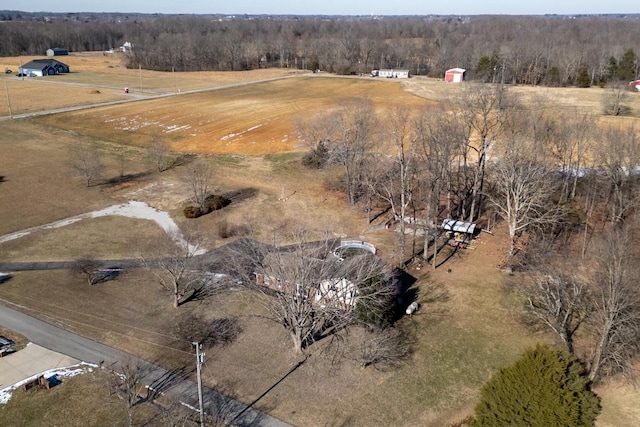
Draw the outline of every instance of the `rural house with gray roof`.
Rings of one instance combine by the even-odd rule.
[[[54,59],[35,59],[19,67],[19,74],[27,76],[41,76],[61,74],[70,72],[68,65]]]

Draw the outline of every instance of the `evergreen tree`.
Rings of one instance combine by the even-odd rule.
[[[559,68],[555,66],[553,66],[546,72],[543,83],[544,85],[549,86],[557,87],[561,85],[561,80]]]
[[[480,58],[476,67],[476,77],[486,82],[492,81],[495,77],[496,70],[498,63],[498,58],[496,53],[494,52],[490,57],[486,55]]]
[[[356,303],[353,313],[353,317],[356,322],[368,327],[381,328],[386,328],[392,324],[397,310],[395,290],[390,287],[382,277],[372,277],[358,284],[358,291],[359,297]],[[384,293],[379,290],[384,288],[388,289]]]
[[[499,371],[482,387],[480,401],[475,410],[475,419],[471,422],[472,427],[526,426],[533,427],[561,426],[572,427],[593,426],[600,411],[599,399],[590,389],[590,385],[583,366],[574,356],[560,350],[552,349],[545,345],[539,345],[535,348],[528,349],[521,358],[512,365]]]
[[[634,50],[630,48],[623,55],[618,64],[617,76],[620,80],[627,81],[635,80],[636,76],[636,61],[637,59]]]
[[[613,80],[617,79],[618,77],[618,68],[619,68],[617,59],[613,56],[612,55],[609,59],[609,65],[608,69],[609,73],[609,78]]]
[[[576,86],[580,88],[587,88],[590,86],[591,80],[589,74],[587,70],[583,68],[584,69],[581,69],[576,79]]]

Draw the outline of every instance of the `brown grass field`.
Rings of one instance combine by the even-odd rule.
[[[238,73],[178,73],[179,95],[26,119],[0,121],[0,236],[130,200],[140,200],[170,213],[181,229],[199,233],[206,249],[228,242],[217,235],[223,222],[232,231],[252,227],[259,238],[266,240],[302,224],[319,235],[360,236],[380,247],[383,257],[391,258],[393,235],[390,231],[366,232],[367,220],[360,207],[347,206],[343,195],[324,188],[331,171],[310,171],[300,167],[292,122],[296,116],[310,116],[322,108],[333,108],[340,99],[359,96],[370,97],[381,113],[397,104],[415,108],[453,96],[458,88],[433,80],[418,78],[405,82],[309,75],[269,80],[293,74],[285,70],[260,70]],[[494,235],[482,234],[474,250],[459,254],[447,262],[448,269],[410,271],[418,279],[415,285],[423,308],[415,316],[401,321],[415,337],[414,352],[409,360],[394,370],[362,369],[350,358],[335,366],[316,348],[309,359],[256,404],[290,424],[302,426],[449,426],[472,414],[480,386],[498,369],[514,361],[524,348],[552,337],[533,333],[519,324],[520,304],[504,292],[500,261],[506,236],[498,227]],[[238,316],[244,329],[238,340],[227,347],[208,349],[204,370],[205,384],[220,388],[249,403],[275,384],[297,362],[280,327],[266,320],[257,294],[236,288],[173,310],[170,300],[147,271],[130,271],[113,281],[94,286],[66,271],[22,272],[0,286],[0,302],[79,333],[171,367],[193,364],[193,355],[170,332],[178,314],[189,310],[207,317]],[[151,221],[109,217],[82,221],[62,228],[35,231],[26,237],[0,244],[0,261],[43,260],[71,260],[90,255],[100,259],[133,257],[171,242]],[[122,86],[139,87],[139,71],[122,68],[117,57],[90,55],[64,58],[74,73],[40,81],[4,76],[17,114],[91,103],[101,96],[123,99]],[[189,196],[181,166],[158,175],[143,151],[152,138],[165,138],[175,150],[202,154],[215,167],[217,192],[226,193],[243,191],[250,195],[213,214],[186,221],[181,212]],[[69,152],[80,143],[97,147],[106,166],[105,177],[118,177],[117,149],[127,149],[126,173],[138,177],[122,183],[87,188],[69,172]],[[597,427],[634,426],[640,421],[639,391],[621,380],[615,380],[597,389],[604,401]],[[35,415],[24,425],[41,425],[45,406],[62,405],[66,418],[82,417],[82,409],[71,409],[65,385],[55,394],[33,398],[18,396],[13,414],[31,410]],[[538,89],[551,98],[587,109],[595,109],[602,90]],[[174,92],[174,74],[143,72],[143,94]],[[93,407],[104,398],[90,378],[73,382],[95,397],[83,407]],[[17,70],[15,58],[2,58],[0,64]],[[535,88],[514,88],[533,97]],[[106,422],[108,415],[98,413],[96,425]],[[184,92],[215,87],[219,89],[194,93]],[[220,87],[253,80],[247,85]],[[13,99],[22,93],[23,105]],[[285,201],[278,200],[283,192],[290,197]],[[7,424],[0,408],[0,424]]]
[[[425,105],[428,101],[403,91],[400,85],[368,79],[323,77],[314,76],[292,78],[189,94],[132,103],[45,117],[38,119],[49,125],[99,139],[107,139],[116,143],[143,146],[159,136],[168,140],[174,150],[201,153],[224,154],[259,155],[291,152],[297,150],[292,118],[313,115],[323,109],[335,107],[341,100],[361,96],[368,96],[383,111],[399,105],[410,107]]]

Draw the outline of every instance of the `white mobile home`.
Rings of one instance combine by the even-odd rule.
[[[408,70],[381,69],[379,70],[373,70],[370,75],[374,77],[393,78],[410,78],[410,71]]]

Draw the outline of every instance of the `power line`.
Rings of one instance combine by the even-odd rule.
[[[59,306],[56,306],[56,310],[59,311],[61,310],[89,317],[94,318],[102,322],[108,322],[131,329],[136,329],[142,332],[157,335],[163,338],[172,339],[177,341],[181,341],[187,343],[191,341],[154,331],[134,326],[128,323],[124,323],[109,319],[103,318],[93,314],[85,313]],[[18,297],[37,302],[41,302],[40,300],[26,296],[20,295],[13,293],[8,293]],[[35,310],[35,309],[17,304],[0,298],[0,300],[26,309]]]
[[[146,340],[120,332],[90,324],[84,323],[79,321],[45,313],[41,311],[2,299],[0,301],[1,301],[26,310],[36,311],[46,318],[48,318],[58,323],[61,321],[67,322],[69,324],[75,324],[86,327],[95,329],[101,331],[107,332],[122,336],[135,341],[167,349],[186,354],[192,355],[191,351],[186,351],[173,347]]]

